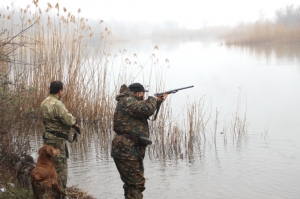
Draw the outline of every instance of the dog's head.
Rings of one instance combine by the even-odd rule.
[[[39,156],[46,156],[52,158],[60,154],[60,153],[59,149],[55,149],[50,145],[44,145],[44,146],[40,148],[38,152],[39,154]]]

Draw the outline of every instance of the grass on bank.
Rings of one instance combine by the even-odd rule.
[[[1,183],[0,181],[0,199],[29,199],[33,198],[33,192],[29,189],[21,187],[16,183],[7,182],[7,179],[5,183]],[[67,188],[68,194],[69,192],[68,198],[73,199],[96,199],[96,198],[80,189],[78,187],[72,186]],[[4,180],[3,177],[2,180]]]

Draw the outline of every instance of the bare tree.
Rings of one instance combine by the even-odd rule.
[[[287,26],[299,26],[300,24],[300,6],[299,6],[295,8],[294,5],[288,5],[283,9],[284,8],[279,9],[275,12],[276,18],[276,22]]]
[[[20,40],[20,39],[16,42],[15,40],[19,37],[27,37],[23,35],[25,34],[24,33],[37,23],[35,22],[23,29],[19,32],[15,34],[10,33],[7,29],[0,33],[0,64],[5,63],[13,63],[20,64],[25,63],[21,61],[23,60],[17,60],[10,56],[16,51],[16,50],[22,47],[25,47],[31,49],[30,46],[30,44],[38,42],[38,41],[28,38],[27,38]]]

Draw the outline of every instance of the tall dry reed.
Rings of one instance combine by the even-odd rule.
[[[54,80],[62,80],[65,84],[65,94],[63,101],[70,112],[74,114],[84,128],[79,144],[71,148],[75,151],[87,151],[87,146],[94,138],[100,142],[106,154],[109,154],[110,142],[113,136],[112,123],[113,112],[116,104],[115,97],[121,85],[131,83],[141,76],[142,83],[151,90],[160,91],[165,90],[165,82],[168,65],[168,58],[163,62],[159,61],[155,53],[160,49],[155,45],[153,52],[144,64],[125,58],[126,50],[120,50],[119,55],[112,55],[109,50],[109,45],[106,39],[111,33],[101,20],[98,27],[90,27],[87,19],[80,17],[80,10],[75,14],[67,12],[67,8],[62,8],[58,3],[54,6],[48,3],[48,8],[43,12],[39,6],[39,2],[35,0],[32,6],[28,6],[24,9],[11,7],[0,17],[2,32],[5,28],[11,30],[5,35],[0,35],[1,38],[9,36],[35,23],[24,35],[15,38],[14,43],[26,43],[27,47],[21,47],[9,56],[15,60],[22,60],[22,64],[16,61],[9,64],[11,78],[20,77],[18,82],[14,79],[15,84],[22,85],[26,88],[37,88],[26,96],[31,99],[30,105],[33,109],[32,118],[39,118],[38,109],[41,102],[49,93],[49,83]],[[174,156],[179,157],[187,157],[199,148],[200,144],[206,141],[208,136],[216,139],[218,116],[214,124],[215,131],[211,131],[210,124],[212,116],[211,106],[206,107],[205,98],[191,102],[186,100],[184,108],[178,113],[174,113],[171,103],[172,95],[162,106],[156,122],[150,120],[151,139],[155,142],[148,152],[150,157],[156,157],[170,158]],[[235,131],[242,126],[239,121],[235,121],[235,127],[231,130]],[[20,14],[21,22],[15,16],[18,10]],[[120,66],[115,66],[116,59],[120,60]],[[19,106],[29,106],[27,101]],[[136,53],[133,59],[137,59]],[[95,147],[100,147],[97,143]]]
[[[287,26],[269,21],[258,21],[252,24],[243,24],[238,26],[230,33],[229,33],[224,37],[226,45],[251,45],[264,44],[262,45],[271,44],[287,44],[287,43],[291,44],[300,43],[300,26]]]

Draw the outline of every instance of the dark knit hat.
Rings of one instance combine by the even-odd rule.
[[[139,83],[134,83],[129,85],[129,89],[130,91],[139,92],[149,92],[149,91],[144,89],[143,85]]]

